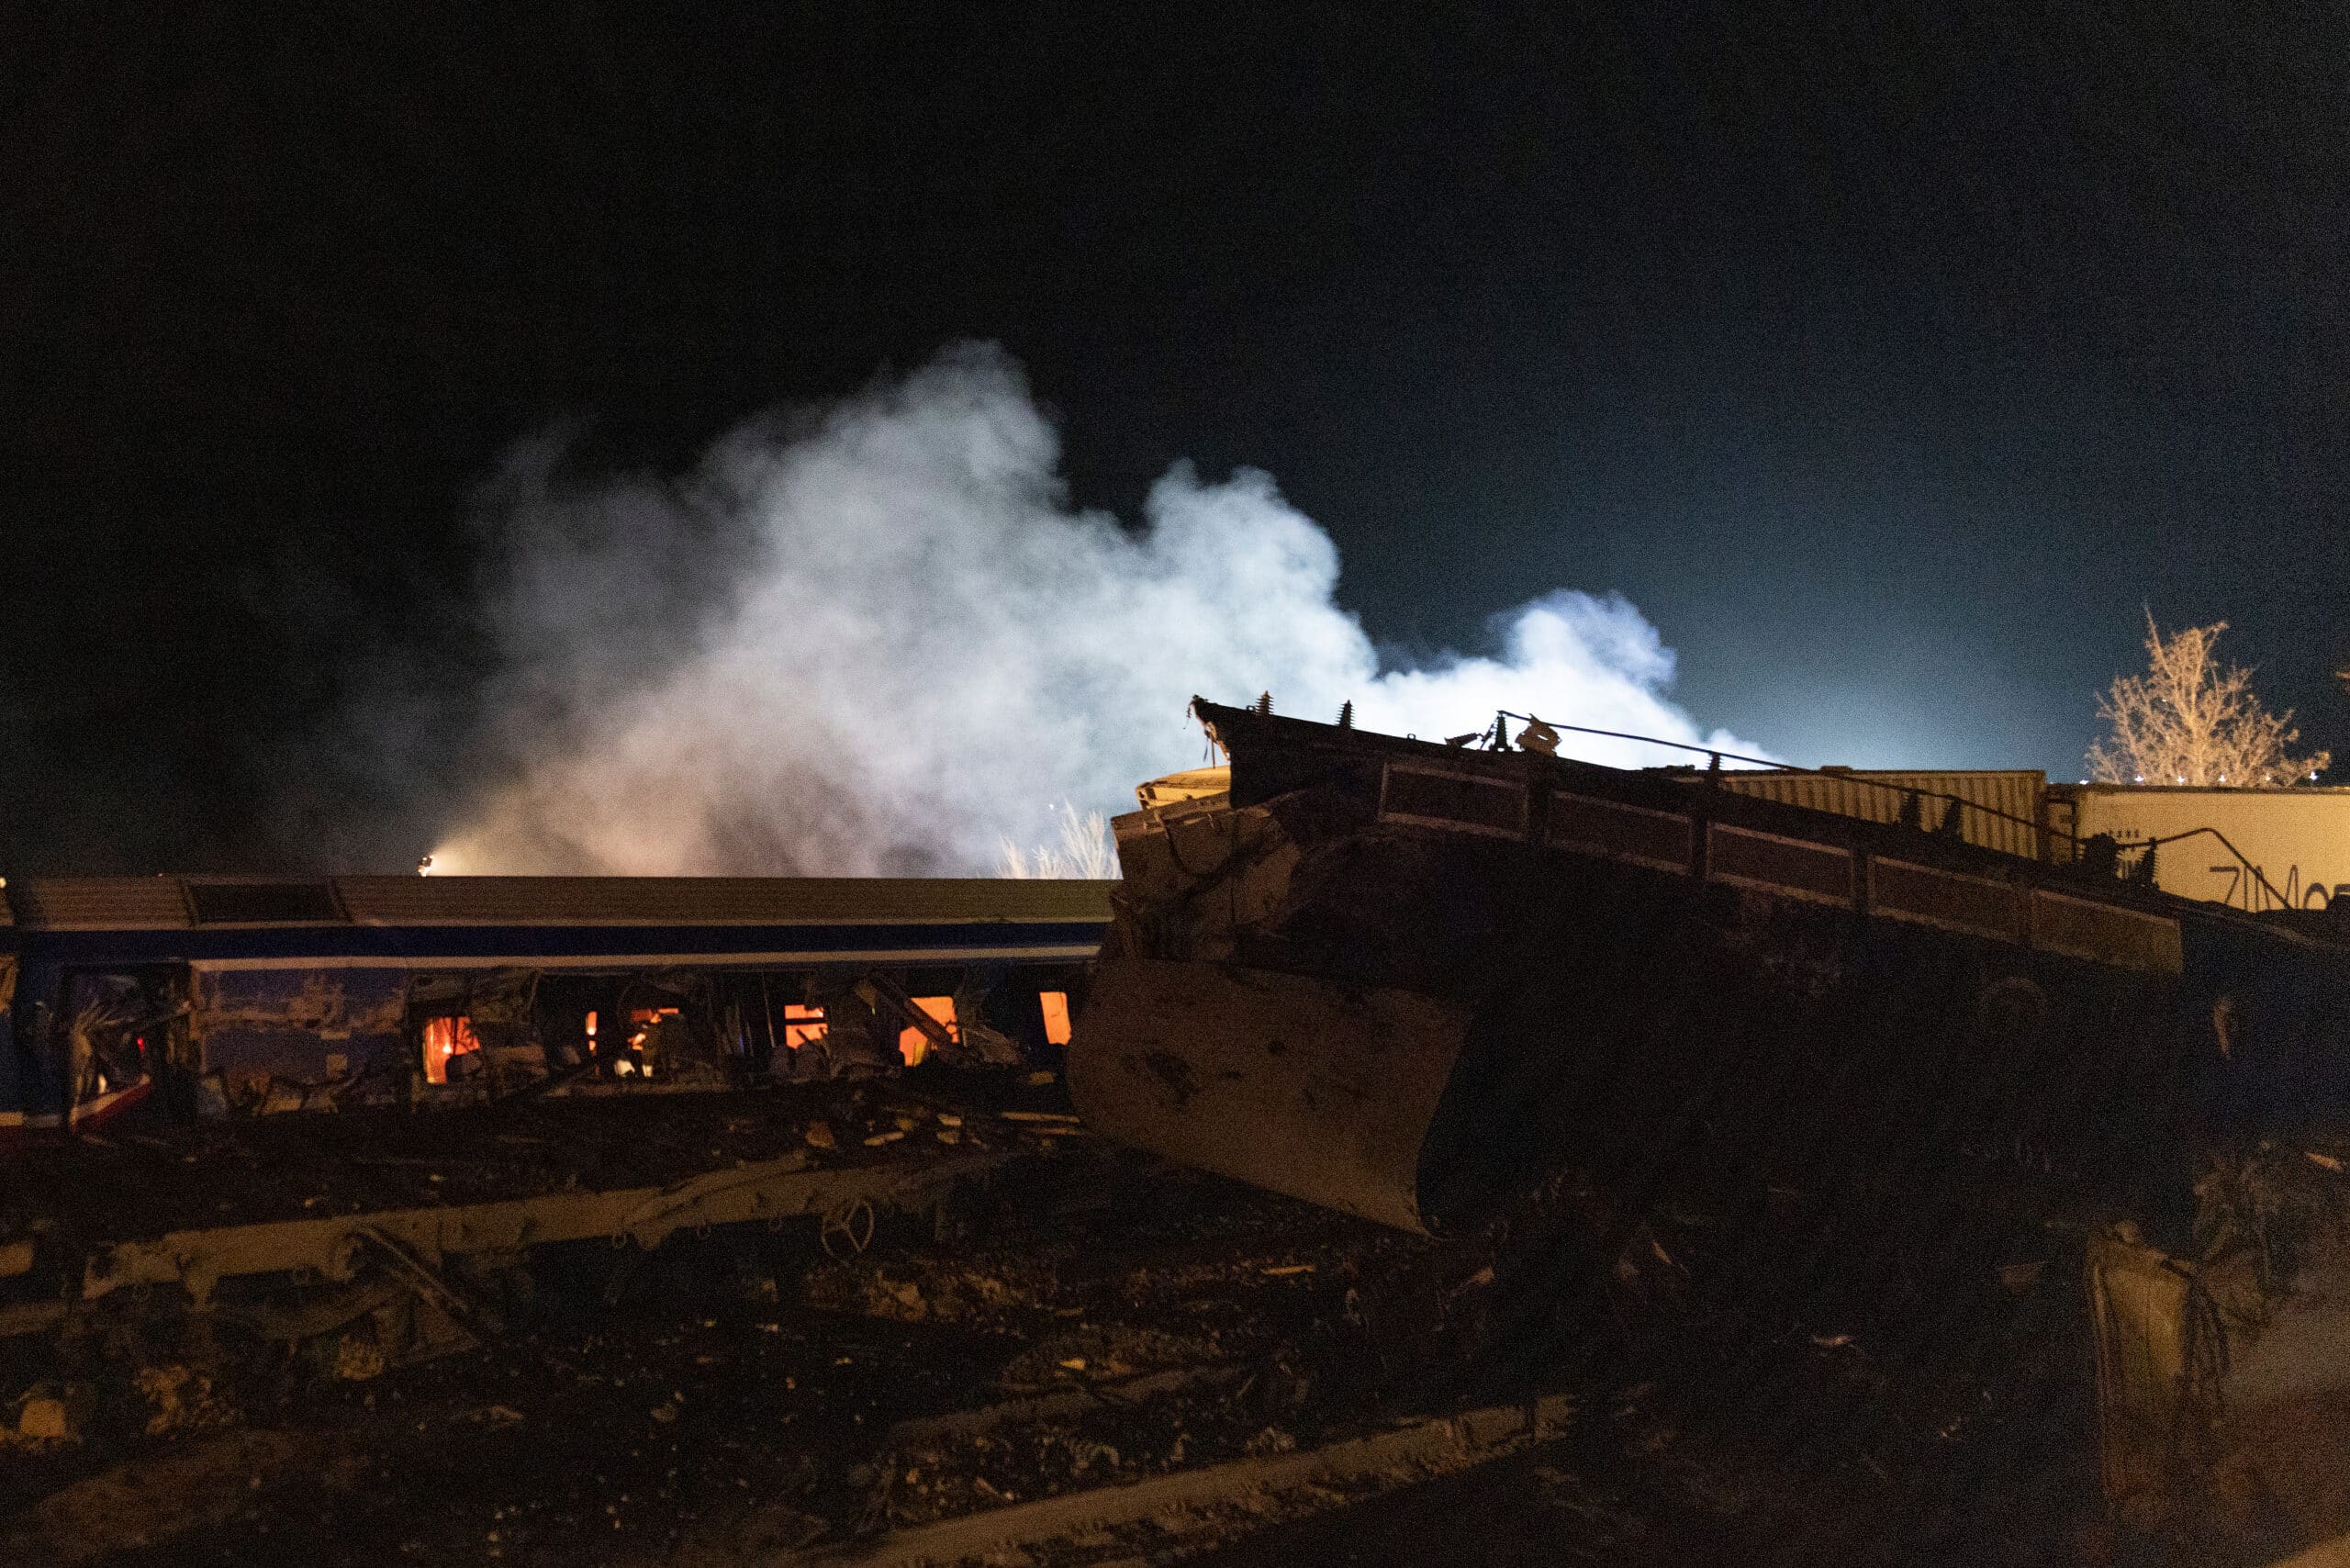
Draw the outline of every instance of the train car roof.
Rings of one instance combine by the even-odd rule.
[[[1102,924],[1108,920],[1111,882],[1077,879],[359,876],[302,879],[161,875],[152,877],[40,877],[6,879],[3,919],[18,933],[374,928],[728,928]]]

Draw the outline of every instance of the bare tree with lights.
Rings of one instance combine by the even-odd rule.
[[[2289,785],[2314,778],[2331,760],[2325,750],[2297,756],[2290,749],[2299,737],[2289,709],[2278,715],[2265,711],[2249,688],[2250,670],[2219,665],[2213,650],[2226,622],[2179,630],[2165,638],[2148,611],[2145,644],[2151,666],[2144,675],[2118,678],[2098,706],[2109,732],[2087,754],[2094,779],[2102,782],[2244,787]]]

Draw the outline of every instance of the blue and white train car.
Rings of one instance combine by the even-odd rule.
[[[463,1102],[518,1093],[640,1093],[894,1069],[936,1056],[1051,1058],[1067,1036],[1070,1005],[1108,921],[1110,882],[1021,879],[387,877],[297,879],[161,876],[11,879],[0,935],[0,1133],[84,1126],[142,1103],[182,1117]]]

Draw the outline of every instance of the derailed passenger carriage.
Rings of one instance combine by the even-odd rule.
[[[2085,1181],[2132,1187],[2157,1162],[2184,1177],[2188,1149],[2340,1111],[2350,1079],[2350,957],[2327,921],[2254,917],[2102,874],[1966,843],[1968,801],[1935,804],[1944,832],[1819,811],[1720,787],[1723,773],[1617,769],[1531,752],[1437,745],[1200,702],[1194,707],[1230,763],[1142,787],[1143,810],[1116,823],[1125,883],[1070,1055],[1071,1094],[1091,1126],[1139,1147],[1410,1230],[1443,1230],[1563,1166],[1667,1183],[1921,1162],[1950,1171],[1975,1156],[2062,1166]]]
[[[913,1064],[932,1056],[1003,1061],[1052,1055],[1066,1037],[1069,1001],[1107,916],[1102,883],[1004,879],[607,879],[356,876],[304,879],[181,877],[31,879],[6,887],[6,951],[0,963],[0,1132],[90,1126],[148,1100],[181,1117],[464,1103],[518,1094],[632,1094],[815,1078]]]
[[[1023,1095],[1047,1097],[1073,1001],[1107,917],[1107,883],[1045,880],[418,878],[283,879],[35,879],[7,886],[1,1062],[0,1344],[115,1330],[208,1337],[220,1327],[373,1367],[435,1354],[493,1336],[546,1249],[621,1247],[623,1260],[684,1232],[806,1222],[834,1243],[862,1248],[880,1213],[935,1211],[1068,1127],[1050,1111],[1018,1109]],[[1001,1119],[947,1109],[975,1102],[1004,1111]]]

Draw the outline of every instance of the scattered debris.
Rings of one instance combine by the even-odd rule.
[[[308,1484],[331,1491],[348,1487],[356,1476],[350,1465],[328,1462],[336,1446],[321,1433],[246,1429],[170,1447],[150,1459],[120,1463],[42,1498],[17,1524],[13,1537],[0,1534],[0,1561],[45,1561],[72,1565],[93,1562],[118,1551],[164,1545],[206,1527],[221,1525],[252,1508],[253,1494],[300,1476]]]
[[[975,1551],[1061,1567],[1191,1554],[1258,1529],[1302,1528],[1476,1468],[1453,1457],[1309,1467],[1524,1387],[1572,1387],[1535,1423],[1572,1436],[1489,1473],[1572,1561],[1613,1561],[1699,1540],[1679,1561],[1729,1554],[1735,1529],[1797,1529],[1777,1499],[1807,1497],[1874,1543],[1908,1542],[1937,1476],[1977,1477],[2003,1451],[2094,1458],[2087,1430],[2018,1428],[2035,1364],[2087,1367],[2087,1350],[2047,1331],[2079,1305],[2068,1233],[2021,1208],[1936,1275],[1886,1217],[1908,1214],[1909,1189],[1808,1181],[1609,1198],[1590,1181],[1562,1182],[1489,1230],[1435,1243],[1086,1141],[1046,1159],[1012,1153],[1079,1124],[1024,1102],[914,1100],[864,1085],[823,1085],[668,1122],[699,1168],[671,1184],[617,1189],[558,1130],[579,1107],[523,1113],[531,1144],[479,1136],[481,1157],[580,1168],[586,1179],[498,1210],[464,1150],[436,1148],[363,1178],[396,1183],[444,1173],[450,1202],[355,1210],[345,1191],[263,1226],[192,1226],[189,1261],[287,1237],[313,1274],[221,1271],[199,1336],[180,1315],[187,1274],[72,1301],[73,1333],[101,1354],[94,1387],[20,1373],[0,1447],[0,1552],[54,1557],[33,1506],[121,1468],[158,1490],[146,1537],[188,1560],[455,1560],[757,1565],[1016,1534]],[[2307,1237],[2260,1176],[2214,1187],[2213,1232],[2278,1276],[2307,1257]],[[1986,1488],[1985,1539],[2065,1542],[2098,1500],[2091,1467],[2081,1487],[2035,1507],[2012,1479]],[[175,1496],[171,1462],[264,1423],[273,1442],[300,1420],[327,1429],[240,1463],[219,1508]],[[1906,1290],[1821,1299],[1805,1255],[1894,1259]],[[535,1253],[487,1221],[596,1203],[599,1226]],[[18,1435],[33,1395],[61,1402],[76,1441]],[[140,1237],[101,1239],[109,1259],[158,1268],[169,1255]],[[1359,1558],[1443,1555],[1434,1540],[1376,1540]],[[171,1140],[102,1153],[185,1170]],[[447,1327],[438,1361],[408,1353],[436,1313]],[[643,1156],[616,1140],[594,1151],[623,1172]],[[273,1157],[216,1146],[204,1170]],[[1976,1350],[1945,1360],[1917,1323]],[[2315,1182],[2337,1179],[2294,1147],[2286,1161]],[[1751,1413],[1706,1405],[1751,1387]]]
[[[856,1568],[1002,1561],[1000,1554],[1080,1535],[1146,1524],[1160,1538],[1206,1528],[1220,1509],[1245,1508],[1262,1521],[1262,1509],[1248,1506],[1259,1498],[1303,1497],[1308,1511],[1347,1500],[1346,1486],[1355,1497],[1494,1460],[1564,1430],[1571,1409],[1561,1402],[1539,1402],[1534,1406],[1483,1409],[1342,1441],[1304,1452],[1270,1448],[1260,1456],[1127,1484],[1105,1485],[892,1533],[873,1543],[810,1554],[807,1562]],[[1017,1499],[988,1487],[1007,1505]]]
[[[519,1425],[526,1419],[521,1412],[503,1404],[494,1404],[462,1413],[455,1419],[491,1429]]]
[[[32,1446],[81,1441],[83,1423],[76,1416],[74,1405],[61,1394],[36,1390],[22,1399],[17,1411],[14,1435],[18,1444]]]
[[[143,1428],[150,1438],[232,1425],[239,1419],[239,1411],[214,1389],[214,1379],[180,1364],[140,1369],[135,1375],[135,1386],[152,1408]]]

